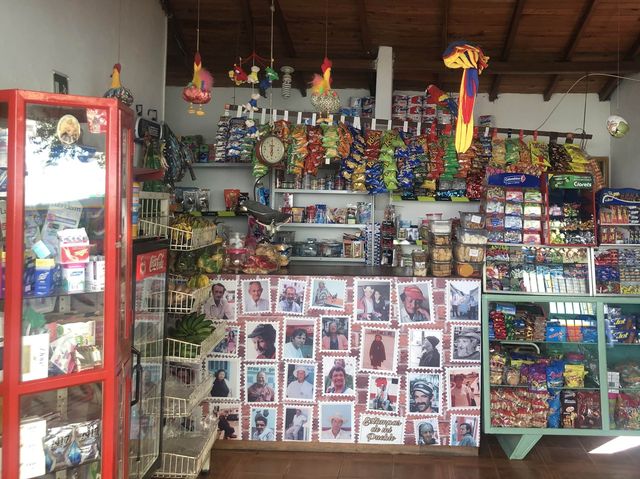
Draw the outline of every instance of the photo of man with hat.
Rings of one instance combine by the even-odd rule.
[[[331,442],[352,442],[352,431],[351,404],[324,403],[320,403],[320,415],[321,419],[320,424],[320,440]]]
[[[292,374],[295,379],[288,384],[286,391],[286,395],[287,399],[299,399],[312,400],[314,397],[313,385],[308,379],[310,375],[309,369],[313,366],[295,365],[289,365],[288,370],[288,379]]]
[[[276,355],[276,330],[272,324],[267,323],[265,324],[259,324],[247,335],[247,339],[252,339],[256,355],[254,358],[251,354],[247,353],[247,359],[275,359]],[[250,346],[247,344],[247,351]],[[249,331],[249,322],[247,325]]]
[[[428,336],[423,340],[422,349],[422,353],[419,360],[419,367],[431,367],[440,368],[440,354],[436,348],[440,341],[436,336]]]
[[[464,327],[456,327],[454,330],[454,339],[453,360],[478,361],[481,359],[480,352],[480,343],[481,341],[480,328]]]
[[[400,300],[399,309],[401,323],[422,322],[431,322],[431,317],[429,307],[429,302],[430,290],[429,285],[425,283],[423,286],[426,290],[426,295],[421,287],[415,284],[404,285],[398,284],[398,292]]]
[[[417,377],[413,380],[409,379],[410,388],[409,411],[415,413],[427,414],[432,413],[436,413],[440,412],[436,404],[434,404],[434,397],[438,394],[439,388],[439,379],[437,375],[433,375],[437,380],[437,384],[425,377]]]

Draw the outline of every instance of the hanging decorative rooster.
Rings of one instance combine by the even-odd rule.
[[[325,56],[324,60],[321,66],[322,76],[315,73],[312,82],[312,87],[311,102],[318,112],[325,114],[335,113],[339,111],[340,107],[340,101],[337,93],[331,88],[332,80],[331,76],[332,62]]]
[[[194,58],[194,71],[192,80],[183,90],[183,99],[190,103],[189,113],[195,113],[200,116],[205,114],[201,107],[201,105],[206,104],[211,101],[211,90],[213,86],[213,77],[206,69],[202,68],[202,63],[200,53],[196,51]],[[197,112],[193,109],[193,104],[200,105],[200,106]]]
[[[459,112],[456,127],[455,148],[458,153],[465,153],[472,143],[474,122],[473,113],[475,101],[479,86],[479,76],[488,65],[489,57],[485,55],[479,47],[466,42],[452,42],[443,53],[444,64],[449,68],[463,68],[463,73],[459,93]]]
[[[111,78],[112,78],[111,85],[110,89],[105,92],[103,96],[107,98],[116,98],[129,107],[133,103],[134,99],[132,94],[130,90],[122,86],[120,78],[121,68],[120,63],[116,63],[113,67]]]

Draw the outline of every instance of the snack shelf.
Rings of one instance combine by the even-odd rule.
[[[173,389],[165,384],[164,408],[163,408],[165,417],[185,417],[190,415],[193,410],[204,398],[208,396],[213,384],[214,378],[209,373],[205,379],[195,386],[186,384],[182,384],[179,390]]]
[[[165,439],[163,442],[162,465],[159,469],[155,471],[154,477],[161,478],[175,478],[196,479],[202,471],[206,472],[209,468],[211,450],[217,437],[217,421],[212,423],[209,430],[198,433],[189,433],[181,436]]]
[[[640,226],[640,223],[600,223],[599,226]]]
[[[347,195],[345,194],[354,195],[358,195],[367,196],[369,195],[368,191],[362,191],[340,190],[323,190],[303,189],[277,188],[272,191],[275,193],[290,193],[313,194],[331,194],[333,195],[338,194]]]
[[[214,329],[210,335],[199,344],[187,342],[171,338],[167,338],[167,344],[165,357],[165,361],[185,364],[200,364],[208,352],[222,340],[225,334],[225,328],[219,327]]]
[[[148,219],[139,219],[139,229],[145,237],[147,236],[167,238],[170,242],[170,249],[176,251],[192,251],[212,245],[216,238],[216,225],[200,228],[195,228],[190,231],[173,227],[166,224],[159,217]]]
[[[167,311],[176,314],[187,314],[198,311],[200,307],[207,299],[210,293],[210,287],[208,284],[207,286],[196,289],[188,293],[169,289],[167,292]],[[150,309],[150,311],[161,311],[161,309]],[[161,295],[165,293],[157,293]]]
[[[195,162],[190,165],[194,168],[250,168],[254,165],[250,162],[207,162],[209,163],[201,162]]]
[[[593,387],[554,387],[553,390],[586,391],[599,391],[601,388]],[[528,389],[528,385],[524,384],[516,385],[507,385],[501,384],[499,385],[493,384],[489,386],[492,388],[501,388],[524,389]]]
[[[367,227],[367,224],[346,224],[324,223],[285,223],[279,227],[280,229],[299,228],[337,228],[346,229],[350,228],[359,229],[363,229]]]
[[[48,294],[41,294],[25,293],[23,296],[24,299],[29,299],[44,298],[53,297],[68,296],[86,294],[100,293],[104,293],[104,290],[96,290],[74,291],[64,291],[60,289],[57,289]]]
[[[334,257],[323,257],[317,256],[313,257],[297,256],[292,256],[289,261],[306,262],[318,262],[322,261],[329,262],[355,263],[363,263],[367,260],[364,258],[356,258]]]

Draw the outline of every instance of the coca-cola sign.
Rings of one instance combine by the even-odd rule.
[[[148,277],[166,273],[167,268],[167,254],[166,250],[160,250],[138,255],[136,265],[136,280],[141,280]]]

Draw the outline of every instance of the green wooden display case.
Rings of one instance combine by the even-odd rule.
[[[621,436],[640,435],[640,430],[616,429],[616,424],[610,415],[608,374],[608,367],[623,359],[634,359],[640,363],[640,344],[607,344],[605,317],[605,306],[621,306],[625,313],[640,313],[640,299],[627,297],[557,296],[494,294],[482,294],[482,356],[483,394],[482,408],[485,433],[496,434],[499,442],[510,459],[523,459],[543,435],[596,436]],[[532,303],[548,307],[550,303],[584,303],[592,306],[596,316],[597,332],[597,342],[587,346],[597,351],[599,388],[589,388],[600,392],[602,427],[597,429],[528,428],[502,427],[493,427],[491,421],[492,405],[490,401],[491,388],[504,386],[492,386],[489,381],[490,373],[490,345],[489,334],[489,312],[491,303],[508,303],[513,304]],[[582,343],[553,343],[554,346],[562,345],[568,349]],[[640,393],[640,387],[634,391]],[[543,341],[537,343],[550,344]],[[565,388],[574,390],[577,388]]]

